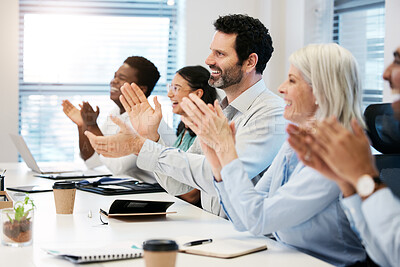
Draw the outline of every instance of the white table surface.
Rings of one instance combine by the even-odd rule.
[[[266,237],[255,237],[247,232],[242,233],[235,230],[232,224],[228,221],[178,199],[165,193],[139,194],[116,196],[105,196],[77,190],[74,213],[70,215],[57,215],[55,211],[53,192],[29,194],[34,200],[37,207],[34,220],[33,245],[28,247],[16,248],[0,246],[0,256],[1,266],[74,266],[71,262],[47,254],[42,248],[105,246],[109,244],[117,244],[121,242],[130,242],[134,244],[141,244],[145,239],[162,238],[174,239],[184,236],[202,236],[210,238],[238,238],[267,244],[268,250],[255,253],[231,259],[223,259],[179,253],[176,266],[230,266],[234,267],[267,266],[330,266],[329,264],[308,255],[282,245]],[[126,222],[110,218],[108,225],[102,225],[99,219],[99,208],[108,206],[116,198],[123,199],[164,200],[176,202],[167,210],[178,212],[158,219],[137,220]],[[47,179],[34,177],[24,163],[0,163],[0,169],[7,169],[5,181],[5,187],[24,185],[52,185],[55,181]],[[145,266],[142,258],[89,264],[91,266]],[[11,197],[17,200],[23,198],[23,193],[7,191]],[[90,210],[93,217],[87,216]]]

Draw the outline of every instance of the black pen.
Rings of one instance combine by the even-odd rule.
[[[205,239],[201,240],[198,240],[190,242],[184,243],[183,246],[194,246],[204,244],[211,243],[212,241],[212,239]]]

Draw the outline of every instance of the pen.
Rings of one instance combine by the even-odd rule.
[[[194,246],[204,244],[211,243],[212,241],[212,239],[205,239],[201,240],[198,240],[190,242],[184,243],[183,246]]]

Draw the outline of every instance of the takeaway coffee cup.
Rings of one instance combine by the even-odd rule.
[[[56,213],[59,214],[72,214],[73,212],[74,207],[75,197],[76,190],[75,183],[68,181],[64,181],[60,182],[55,182],[53,186],[54,200],[55,198]]]
[[[144,256],[146,267],[174,267],[175,265],[178,248],[178,246],[176,242],[172,240],[154,239],[152,240],[148,240],[143,243]]]

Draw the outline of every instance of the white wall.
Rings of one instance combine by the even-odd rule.
[[[388,66],[393,60],[393,53],[396,49],[396,48],[400,46],[400,33],[399,29],[400,21],[400,0],[386,0],[385,9],[386,14],[385,15],[386,32],[385,33],[385,42],[384,46],[385,46],[384,58],[385,66]],[[391,94],[389,85],[386,81],[385,83],[383,99],[384,102],[391,102]]]
[[[14,0],[2,0],[0,3],[0,34],[1,38],[0,47],[0,79],[1,83],[0,88],[0,162],[10,162],[17,161],[17,153],[8,135],[10,133],[16,134],[18,131],[18,1]]]
[[[286,41],[286,30],[285,30],[287,23],[285,14],[287,5],[285,1],[279,1],[270,0],[266,1],[259,1],[258,12],[258,17],[270,31],[273,42],[274,52],[264,72],[263,78],[268,88],[276,93],[280,84],[285,80],[287,60],[286,51],[287,46]]]
[[[240,13],[247,14],[251,16],[257,16],[258,12],[257,8],[259,0],[248,0],[244,1],[240,0],[204,0],[200,1],[196,0],[186,0],[186,58],[185,65],[201,65],[206,66],[204,62],[210,52],[209,48],[214,32],[213,22],[221,15]]]
[[[307,43],[316,41],[309,35],[310,25],[314,25],[318,15],[313,12],[318,4],[327,0],[201,0],[187,0],[184,15],[186,19],[186,36],[182,43],[186,45],[185,51],[186,59],[182,64],[187,65],[199,64],[205,66],[204,62],[209,53],[209,46],[214,32],[213,23],[220,15],[236,13],[244,13],[259,18],[270,30],[275,50],[271,59],[264,73],[264,78],[268,88],[276,92],[279,85],[285,80],[288,68],[287,60],[290,54]],[[0,0],[0,35],[2,39],[0,43],[0,84],[0,161],[16,161],[18,156],[7,133],[17,133],[18,129],[18,0]],[[385,64],[388,65],[392,60],[392,53],[396,47],[400,45],[400,35],[397,28],[400,23],[400,0],[386,0],[386,27],[385,50]],[[384,97],[385,102],[390,100],[390,91],[386,85]]]
[[[289,67],[288,60],[289,55],[309,42],[313,42],[325,40],[331,38],[330,31],[324,31],[322,36],[315,36],[321,32],[320,27],[315,29],[309,28],[320,20],[324,22],[326,18],[325,14],[332,11],[317,10],[319,6],[328,9],[333,2],[329,0],[246,0],[205,0],[201,1],[193,0],[187,0],[186,5],[186,34],[185,43],[187,44],[185,53],[186,57],[185,65],[191,65],[198,64],[206,66],[204,62],[209,53],[209,47],[214,31],[213,22],[221,15],[240,13],[246,14],[258,18],[270,31],[273,40],[274,52],[270,61],[268,64],[263,76],[266,84],[269,89],[276,93],[279,86],[286,78]]]

